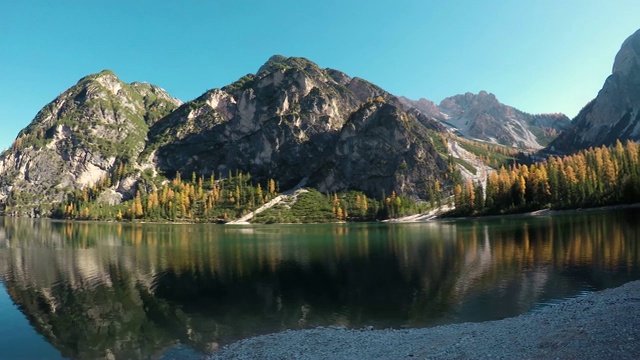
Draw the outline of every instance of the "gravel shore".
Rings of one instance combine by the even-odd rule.
[[[246,339],[229,345],[212,355],[212,359],[471,359],[640,359],[640,280],[613,289],[609,289],[547,307],[537,312],[501,320],[481,323],[467,323],[419,329],[387,330],[350,330],[339,328],[322,328],[294,331],[293,330]]]

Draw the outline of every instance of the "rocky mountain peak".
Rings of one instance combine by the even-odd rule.
[[[164,89],[156,85],[145,82],[133,82],[129,84],[132,88],[146,99],[154,98],[161,99],[174,104],[178,106],[183,103],[180,99],[173,97]]]
[[[383,189],[388,192],[399,177],[396,167],[405,158],[423,156],[427,152],[433,155],[426,129],[417,123],[426,123],[435,131],[442,130],[421,114],[409,114],[396,97],[364,79],[349,76],[337,70],[320,68],[317,64],[303,58],[276,55],[271,57],[255,74],[249,74],[222,89],[212,89],[197,99],[187,103],[172,114],[153,125],[150,131],[150,147],[155,149],[155,163],[160,172],[188,174],[192,172],[225,176],[230,170],[248,172],[257,180],[277,179],[284,190],[304,181],[308,181],[307,185],[328,191],[352,188],[364,190],[374,196],[380,196]],[[389,159],[389,168],[372,179],[365,171],[372,162],[379,161],[388,150],[388,144],[376,137],[391,134],[397,139],[397,158]],[[342,145],[336,145],[343,140],[360,149],[373,149],[363,142],[376,143],[382,155],[372,158],[373,151],[368,150],[361,153],[362,159],[354,160],[350,152],[341,153]],[[410,121],[414,127],[423,129],[419,139],[422,145],[413,152],[407,151],[414,128],[404,124]],[[360,172],[356,181],[350,178],[355,162]],[[437,156],[428,156],[426,162],[436,161]],[[417,176],[407,180],[407,184],[414,182]],[[384,127],[393,125],[397,127],[390,130]],[[335,172],[328,169],[338,165]],[[435,168],[442,169],[440,161]]]
[[[640,30],[639,30],[625,40],[615,58],[612,73],[622,76],[628,76],[633,71],[640,69]]]
[[[471,92],[467,92],[461,95],[457,95],[443,99],[439,106],[442,108],[460,111],[470,107],[490,107],[503,105],[496,99],[495,95],[484,90],[481,90],[477,95]]]
[[[106,70],[99,73],[86,76],[47,105],[39,112],[29,126],[22,130],[10,150],[0,155],[0,179],[11,179],[11,186],[0,186],[0,203],[8,200],[22,193],[39,194],[33,201],[54,203],[61,200],[65,193],[70,190],[92,185],[104,178],[119,163],[125,162],[137,167],[137,157],[145,147],[149,125],[171,112],[181,103],[160,88],[149,84],[139,83],[128,84],[123,82],[111,71]]]
[[[415,108],[424,114],[445,124],[464,136],[503,145],[527,149],[538,149],[545,145],[556,135],[568,127],[570,120],[563,114],[547,114],[531,115],[501,103],[494,94],[483,90],[476,94],[470,92],[449,97],[442,100],[439,105],[427,99],[421,99],[417,101],[406,98],[399,99],[406,106]]]
[[[99,72],[92,74],[90,74],[82,78],[77,82],[80,83],[91,80],[97,80],[102,78],[115,80],[116,81],[121,81],[118,77],[115,73],[115,72],[109,69],[104,69]]]
[[[90,88],[95,91],[99,91],[105,89],[109,91],[112,95],[117,95],[120,90],[122,90],[124,84],[117,76],[113,71],[109,70],[102,70],[101,72],[87,76],[83,78],[78,81],[77,86]],[[96,85],[95,83],[99,84],[102,88],[91,87],[91,85]]]
[[[111,70],[106,69],[97,73],[86,76],[80,79],[75,86],[69,89],[65,92],[83,93],[91,98],[101,98],[105,99],[109,96],[143,98],[143,99],[156,98],[165,100],[175,105],[181,105],[182,101],[169,95],[165,90],[155,85],[145,82],[133,82],[129,84],[123,81]],[[85,100],[79,97],[75,101]]]
[[[488,92],[484,90],[481,90],[475,97],[478,101],[482,101],[494,103],[498,103],[498,101],[496,97],[493,93]]]
[[[615,58],[612,73],[605,81],[596,98],[587,104],[580,112],[573,121],[572,127],[550,145],[555,150],[569,152],[594,146],[611,145],[617,140],[640,140],[640,29],[624,41]]]
[[[348,117],[362,101],[344,85],[340,85],[329,73],[307,59],[277,55],[272,57],[254,74],[249,74],[222,89],[213,89],[185,105],[171,115],[153,126],[150,131],[151,147],[157,147],[156,158],[161,171],[189,173],[193,171],[206,174],[226,174],[228,169],[251,172],[257,179],[279,178],[283,187],[295,185],[317,167],[322,153],[331,151],[332,141]],[[180,139],[179,143],[163,139]]]
[[[352,80],[349,76],[342,72],[338,70],[327,68],[326,71],[329,76],[340,85],[345,86]]]
[[[257,75],[267,72],[270,72],[276,69],[280,69],[286,66],[285,63],[287,61],[287,57],[280,55],[277,54],[270,57],[258,70]]]
[[[300,57],[287,57],[280,55],[274,55],[269,58],[265,64],[261,66],[256,74],[257,76],[261,76],[268,73],[275,72],[282,72],[293,68],[301,70],[312,69],[319,70],[318,65],[304,58]]]

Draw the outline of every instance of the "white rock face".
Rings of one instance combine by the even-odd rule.
[[[137,177],[133,176],[128,176],[119,183],[116,187],[116,191],[121,194],[126,195],[127,198],[131,198],[136,195],[135,194],[135,186],[137,183]]]
[[[90,186],[98,182],[102,178],[108,174],[108,170],[99,167],[92,163],[87,163],[80,166],[84,169],[78,173],[75,183],[80,185],[81,187]],[[115,158],[111,158],[109,162],[113,165]]]
[[[118,95],[119,91],[122,89],[122,85],[120,81],[114,76],[101,76],[97,78],[95,80],[107,89],[114,95]]]
[[[113,189],[107,189],[99,196],[97,202],[102,203],[110,205],[115,205],[121,202],[123,198],[123,195]]]

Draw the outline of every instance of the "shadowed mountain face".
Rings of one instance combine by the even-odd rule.
[[[438,105],[426,99],[416,101],[405,98],[401,98],[404,104],[414,107],[428,116],[454,127],[464,136],[502,145],[526,149],[540,149],[571,124],[569,120],[564,114],[540,114],[536,115],[528,114],[499,102],[493,94],[482,91],[477,94],[469,93],[453,96],[445,99]]]
[[[378,197],[385,193],[402,190],[405,194],[426,197],[426,188],[421,184],[439,179],[443,181],[447,164],[434,150],[427,127],[436,132],[444,131],[437,123],[414,111],[405,111],[396,97],[359,78],[351,78],[335,70],[326,70],[305,59],[274,56],[254,75],[248,75],[237,82],[221,89],[211,90],[192,102],[186,103],[176,111],[153,126],[150,133],[150,147],[155,148],[155,160],[160,171],[169,173],[176,172],[226,175],[228,171],[240,170],[251,173],[257,180],[278,179],[283,190],[302,182],[324,191],[336,191],[354,189],[365,191],[368,195]]]
[[[597,97],[586,105],[575,118],[571,129],[552,142],[550,146],[556,150],[569,152],[601,145],[612,145],[618,140],[640,140],[640,29],[625,40],[615,58],[612,73],[606,80]]]
[[[27,128],[21,132],[13,146],[0,156],[0,202],[10,205],[15,213],[35,215],[39,211],[46,211],[63,199],[65,192],[92,186],[108,177],[114,179],[100,199],[112,204],[131,198],[140,179],[153,177],[159,172],[172,176],[176,173],[225,176],[232,170],[252,174],[255,180],[275,179],[283,190],[302,182],[325,191],[362,190],[375,198],[395,191],[423,198],[427,197],[426,184],[439,180],[446,184],[447,164],[434,149],[431,136],[444,132],[443,126],[416,110],[407,108],[394,96],[361,78],[352,78],[336,70],[324,69],[305,59],[274,56],[254,74],[250,74],[225,87],[208,91],[196,99],[183,104],[157,87],[142,83],[125,84],[109,70],[84,78],[44,108]]]

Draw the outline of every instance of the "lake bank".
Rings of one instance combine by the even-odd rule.
[[[440,209],[433,210],[427,213],[411,215],[399,218],[383,220],[383,222],[394,223],[413,223],[439,220],[443,220],[480,219],[503,218],[501,217],[510,216],[514,217],[519,216],[542,216],[559,214],[580,211],[599,211],[614,210],[635,209],[640,208],[640,203],[629,204],[611,205],[588,208],[565,209],[557,210],[547,208],[534,211],[519,213],[513,213],[494,215],[461,216],[443,217],[441,216],[447,211],[449,211],[454,208],[447,207],[444,212]]]
[[[584,208],[566,209],[552,209],[548,208],[533,211],[497,214],[459,216],[443,216],[456,208],[450,205],[445,205],[427,212],[409,215],[397,218],[393,218],[381,220],[361,221],[351,221],[339,220],[323,222],[287,222],[265,223],[253,223],[245,219],[246,216],[226,222],[209,222],[205,221],[181,219],[173,221],[165,220],[132,220],[64,219],[48,217],[41,217],[53,221],[87,223],[107,223],[132,224],[186,225],[211,224],[243,226],[266,225],[303,225],[326,224],[337,224],[374,223],[378,222],[385,223],[418,223],[441,220],[445,221],[473,219],[487,219],[509,217],[536,216],[543,216],[560,214],[572,212],[580,212],[613,210],[636,209],[640,208],[640,203],[612,205]],[[5,216],[11,218],[27,218],[16,216]],[[259,211],[254,211],[249,214],[253,214]],[[272,206],[266,206],[267,209]]]
[[[210,359],[256,359],[260,358],[281,359],[287,358],[306,359],[387,359],[410,358],[445,359],[500,358],[527,358],[636,359],[640,357],[640,281],[634,281],[617,288],[609,289],[565,301],[556,305],[546,307],[538,311],[502,320],[478,323],[468,323],[418,329],[386,330],[350,330],[339,328],[321,328],[297,331],[288,331],[246,339],[229,345],[213,355]]]
[[[251,337],[293,329],[313,329],[342,325],[355,329],[418,329],[458,323],[477,323],[513,317],[578,296],[640,280],[639,209],[632,210],[569,212],[560,216],[513,217],[505,219],[424,222],[408,226],[380,223],[234,227],[199,224],[188,225],[91,223],[5,218],[0,222],[0,282],[0,299],[4,296],[3,317],[17,319],[0,325],[0,332],[14,336],[0,338],[0,357],[28,358],[30,350],[43,341],[60,354],[46,358],[144,358],[166,353],[165,360],[186,357],[184,351],[206,352]],[[17,322],[30,332],[14,332]],[[382,332],[379,341],[385,342],[389,335]]]

